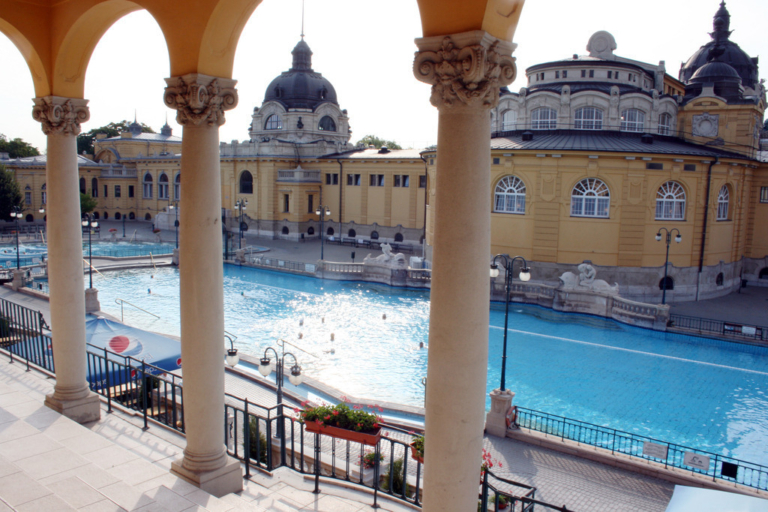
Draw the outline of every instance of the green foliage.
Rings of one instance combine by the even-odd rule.
[[[406,495],[410,496],[413,490],[411,485],[407,483],[404,472],[404,460],[400,458],[394,461],[388,468],[387,472],[384,476],[381,483],[381,489],[388,492],[390,491],[390,478],[392,481],[391,493],[395,495],[403,495],[403,485],[406,484]]]
[[[85,133],[81,133],[77,138],[77,150],[79,155],[84,153],[90,154],[94,154],[94,142],[98,133],[103,133],[110,137],[114,137],[118,136],[123,132],[129,131],[130,121],[124,120],[117,123],[113,122],[101,127],[93,129]],[[142,129],[142,133],[156,133],[152,128],[140,122]]]
[[[414,435],[413,442],[412,440],[411,446],[413,446],[419,455],[420,457],[424,458],[424,435]]]
[[[368,451],[362,458],[362,466],[367,469],[371,469],[375,466],[376,456],[375,451]],[[384,461],[384,455],[379,453],[379,461]]]
[[[335,406],[323,405],[306,409],[300,412],[301,419],[305,422],[315,422],[324,426],[332,426],[344,429],[357,431],[364,433],[374,433],[378,430],[381,420],[375,414],[366,412],[362,410],[362,406],[356,405],[351,408],[345,403],[341,403]]]
[[[7,220],[11,219],[10,214],[14,206],[23,207],[23,202],[22,195],[18,184],[14,177],[13,173],[9,171],[2,165],[0,165],[0,219]]]
[[[87,194],[80,193],[80,203],[81,215],[92,212],[98,205],[98,200]]]
[[[364,144],[366,147],[372,144],[376,148],[378,149],[385,145],[389,149],[402,149],[402,147],[394,141],[389,141],[380,138],[374,135],[366,135],[355,144],[357,145]]]
[[[8,152],[11,159],[41,155],[38,149],[25,142],[21,139],[17,138],[10,140],[4,135],[0,133],[0,152]]]
[[[249,433],[249,440],[250,458],[266,464],[267,460],[267,453],[268,445],[266,437],[263,432],[259,433],[257,437],[258,418],[254,417],[250,418]]]
[[[9,320],[5,316],[0,315],[0,338],[8,337],[11,335],[10,324]]]

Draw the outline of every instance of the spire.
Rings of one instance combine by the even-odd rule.
[[[301,30],[301,39],[303,42],[305,34],[304,33],[304,9],[305,5],[304,0],[302,0],[302,11]]]
[[[730,15],[725,5],[725,1],[721,1],[720,6],[713,19],[713,32],[709,35],[717,42],[728,40],[731,33],[729,29],[730,25]]]
[[[129,130],[133,136],[136,136],[142,133],[142,129],[141,125],[137,122],[137,118],[136,109],[135,111],[134,122],[129,126]]]
[[[312,54],[313,54],[307,43],[303,39],[296,45],[292,51],[293,59],[293,63],[291,71],[312,71],[311,60]]]
[[[168,122],[167,111],[166,113],[166,117],[165,124],[161,129],[161,135],[166,136],[171,136],[172,134],[172,129],[169,125]]]

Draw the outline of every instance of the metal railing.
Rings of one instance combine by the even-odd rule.
[[[121,298],[115,298],[115,302],[121,306],[121,322],[125,321],[124,320],[124,304],[128,304],[128,305],[133,307],[158,319],[161,317],[129,302]]]
[[[743,325],[732,322],[708,319],[675,314],[671,314],[668,326],[668,330],[693,331],[704,334],[723,335],[746,340],[757,340],[768,341],[768,326]]]
[[[524,408],[518,407],[517,426],[544,433],[556,437],[609,450],[612,454],[619,453],[634,458],[656,462],[667,467],[677,468],[711,477],[713,481],[722,480],[762,490],[768,490],[768,467],[734,458],[644,436]]]

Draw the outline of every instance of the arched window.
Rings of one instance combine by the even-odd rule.
[[[724,220],[728,220],[729,208],[729,191],[727,185],[723,185],[720,190],[718,196],[717,220],[720,221]]]
[[[99,220],[100,216],[98,212],[93,212],[93,219],[98,220]]]
[[[108,220],[109,216],[108,212],[104,212],[103,217],[104,220]]]
[[[86,194],[86,179],[83,177],[81,177],[79,181],[79,183],[80,193]]]
[[[163,172],[160,176],[158,182],[158,199],[169,199],[169,180],[167,175]]]
[[[129,215],[129,220],[135,220],[136,217],[134,212],[130,212]]]
[[[370,239],[373,240],[378,240],[379,238],[379,233],[376,231],[372,231],[370,235]]]
[[[122,216],[120,212],[116,212],[115,215],[115,219],[117,220],[121,220]]]
[[[314,231],[314,227],[309,227],[307,230],[307,234],[311,236],[312,235],[314,235],[315,229]]]
[[[584,107],[575,110],[574,128],[580,130],[602,130],[603,111],[594,107]]]
[[[498,183],[495,189],[495,201],[494,212],[525,214],[525,202],[526,188],[524,183],[517,176],[504,176]]]
[[[659,116],[658,131],[659,135],[670,135],[672,127],[672,117],[669,113],[664,113]]]
[[[284,235],[288,235],[289,233],[289,228],[286,226],[284,226],[281,231],[282,234]]]
[[[663,184],[657,191],[656,208],[656,220],[684,220],[686,203],[686,196],[683,188],[678,182],[670,181]]]
[[[577,183],[572,192],[571,211],[571,216],[608,218],[610,205],[610,192],[607,186],[603,181],[593,178],[586,178]]]
[[[241,173],[239,181],[239,190],[240,194],[253,194],[253,176],[247,169]]]
[[[47,203],[47,195],[46,184],[44,183],[41,188],[41,201],[42,205],[46,205]]]
[[[143,199],[151,199],[153,196],[153,179],[151,173],[145,173],[143,180]]]
[[[146,221],[150,221],[152,217],[151,216],[148,212],[146,215],[145,213],[145,219]]]
[[[34,220],[34,216],[31,214],[27,214],[25,217],[25,221],[28,222],[33,222]]]
[[[325,116],[321,118],[317,129],[324,131],[329,131],[336,132],[336,125],[333,119],[329,116]]]
[[[557,111],[553,109],[545,107],[533,109],[531,116],[531,129],[537,130],[557,129]]]
[[[91,196],[95,198],[98,197],[98,179],[96,178],[92,178],[91,185]]]
[[[326,231],[326,234],[329,236],[333,236],[335,232],[334,228],[332,227],[328,227]]]
[[[662,278],[659,282],[659,289],[662,290],[674,290],[674,280],[672,277],[668,276],[664,278]]]
[[[502,131],[512,131],[516,129],[517,112],[513,110],[508,110],[502,114]]]
[[[759,279],[768,279],[768,267],[764,267],[759,273]]]
[[[404,240],[404,238],[402,234],[401,233],[397,233],[396,235],[395,233],[394,241],[397,242],[403,242]]]
[[[722,272],[720,272],[716,277],[716,286],[723,286],[724,280],[724,276]]]
[[[282,122],[280,116],[276,114],[273,114],[268,117],[265,123],[265,130],[282,130]]]
[[[174,200],[178,201],[180,198],[180,173],[177,173],[175,177],[174,184]]]
[[[356,237],[356,231],[354,229],[350,229],[348,232],[348,237],[352,238]]]
[[[645,115],[643,111],[636,109],[628,109],[621,112],[621,121],[620,130],[630,132],[640,132],[644,131]]]

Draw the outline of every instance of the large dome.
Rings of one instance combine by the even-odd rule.
[[[271,82],[266,91],[264,102],[273,101],[280,102],[287,109],[310,109],[315,110],[320,104],[329,102],[338,106],[336,92],[332,84],[319,73],[313,71],[311,65],[312,52],[307,43],[302,39],[292,51],[293,63],[291,69],[283,73]]]
[[[756,89],[758,85],[758,77],[757,58],[753,59],[736,44],[729,40],[731,33],[729,29],[730,17],[723,1],[714,18],[713,25],[714,30],[710,35],[713,39],[696,51],[680,69],[679,78],[683,83],[689,83],[695,72],[710,61],[715,59],[729,65],[736,70],[744,87]]]

